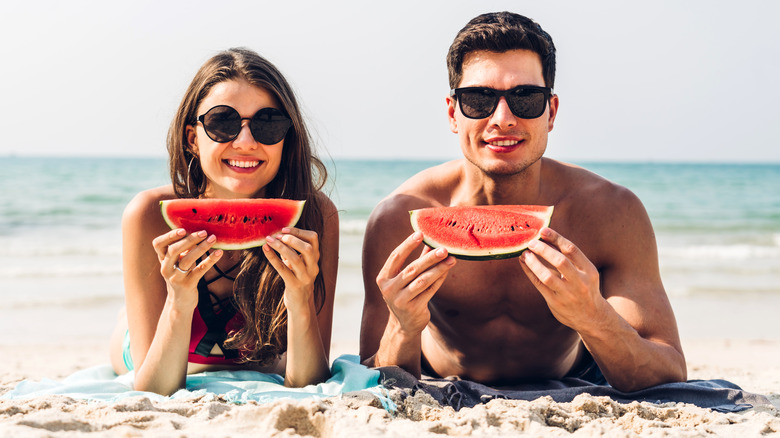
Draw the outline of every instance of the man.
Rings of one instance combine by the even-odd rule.
[[[645,208],[632,192],[581,168],[543,157],[560,102],[553,92],[556,50],[549,35],[530,19],[508,12],[480,15],[471,21],[456,36],[447,57],[452,94],[446,99],[450,128],[457,135],[464,158],[428,169],[405,182],[373,210],[366,232],[363,253],[365,299],[361,333],[361,357],[368,366],[398,365],[415,375],[452,376],[492,385],[508,385],[531,380],[577,377],[628,391],[686,379],[686,368],[675,320],[660,278],[655,237]],[[421,249],[422,236],[412,232],[407,211],[425,207],[530,204],[555,206],[551,225],[519,258],[494,261],[455,260],[444,250]]]

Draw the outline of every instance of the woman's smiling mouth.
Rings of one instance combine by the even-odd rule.
[[[258,167],[262,162],[258,160],[244,160],[228,159],[223,161],[229,166],[237,170],[253,170]]]

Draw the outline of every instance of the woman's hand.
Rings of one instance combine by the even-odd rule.
[[[284,302],[289,311],[302,310],[307,309],[313,297],[314,283],[319,271],[318,261],[320,256],[318,234],[313,231],[303,230],[292,227],[287,227],[274,236],[267,236],[263,250],[268,260],[280,275],[285,284]]]
[[[198,259],[202,257],[216,243],[216,235],[208,236],[204,230],[187,235],[185,229],[176,229],[159,236],[153,240],[153,246],[160,262],[160,271],[167,284],[168,296],[177,307],[192,310],[198,305],[197,284],[206,272],[221,258],[223,251],[219,250],[215,251],[198,263]]]

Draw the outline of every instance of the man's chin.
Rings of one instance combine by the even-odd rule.
[[[473,165],[479,169],[482,173],[491,178],[497,179],[501,179],[516,176],[525,173],[529,167],[534,163],[532,162],[509,162],[501,160],[485,160],[478,162],[475,160],[469,160]]]

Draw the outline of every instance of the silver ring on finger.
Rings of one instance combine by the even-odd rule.
[[[178,263],[179,262],[175,263],[174,262],[173,268],[174,266],[174,269],[182,273],[186,273],[190,272],[191,268],[190,270],[185,270],[181,269]]]

